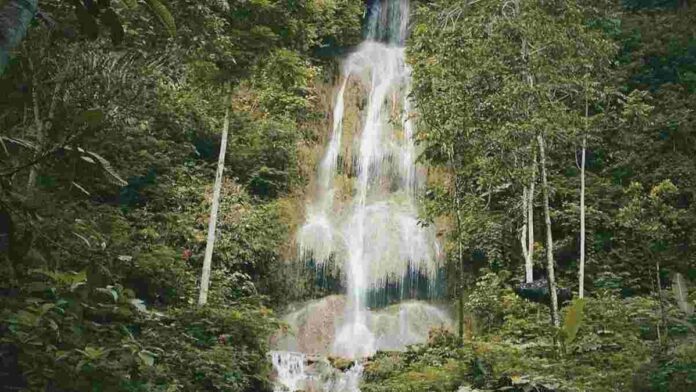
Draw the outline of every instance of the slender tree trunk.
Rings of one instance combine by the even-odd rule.
[[[210,214],[208,229],[207,241],[201,278],[201,282],[198,305],[201,306],[206,305],[208,293],[212,259],[213,252],[216,235],[216,227],[224,167],[229,125],[229,115],[230,105],[228,100],[226,99],[225,115],[220,150],[215,181],[214,188],[213,197]],[[229,96],[229,92],[226,94]]]
[[[580,202],[580,253],[579,278],[579,298],[584,298],[584,280],[585,258],[585,244],[586,240],[585,238],[586,234],[585,223],[585,173],[586,151],[586,136],[584,136],[582,142],[581,165],[581,179]]]
[[[534,167],[529,187],[527,207],[528,208],[527,215],[528,213],[527,221],[528,233],[527,238],[528,242],[527,259],[525,260],[526,276],[526,282],[529,283],[533,282],[533,273],[534,251],[534,197],[535,189],[536,167],[536,152],[533,157],[533,163]]]
[[[653,288],[652,293],[654,295],[656,302],[658,299],[658,284],[659,284],[657,279],[658,273],[656,273],[655,276],[656,279],[651,279],[651,285],[655,285],[651,288]],[[660,326],[661,324],[661,320],[657,320],[656,323],[656,332],[658,341],[661,345],[662,342]]]
[[[456,208],[457,232],[458,254],[459,278],[459,299],[458,297],[459,305],[459,338],[463,343],[464,331],[464,266],[463,247],[461,235],[462,231],[461,206],[459,184],[459,180],[455,179],[455,194]]]
[[[528,209],[527,204],[529,199],[528,196],[528,187],[523,187],[522,202],[521,211],[522,209],[522,220],[523,222],[520,235],[520,241],[522,252],[523,257],[525,261],[525,281],[529,283],[529,271],[527,267],[528,253],[528,244],[527,240],[528,230]]]
[[[534,218],[533,216],[535,187],[536,165],[536,152],[533,153],[533,169],[532,178],[530,182],[528,195],[529,199],[527,205],[528,211],[527,222],[528,232],[527,239],[528,243],[527,256],[525,263],[526,276],[525,279],[527,283],[533,282],[534,238]],[[529,64],[530,60],[530,56],[527,39],[523,37],[522,42],[521,57],[525,64],[525,68],[523,75],[531,90],[534,86],[534,77],[531,72]],[[515,0],[515,6],[516,14],[520,15],[520,7],[519,0]],[[529,105],[526,110],[529,111]]]
[[[664,332],[664,341],[666,342],[668,336],[668,332],[666,314],[664,306],[662,291],[661,285],[660,268],[659,259],[656,263],[656,280],[658,299],[660,310],[662,327]],[[658,329],[658,337],[660,344],[664,344],[662,340],[659,336],[659,326]]]
[[[455,169],[453,148],[451,148],[449,152],[449,162],[451,173],[454,179],[453,200],[452,206],[454,210],[456,222],[457,242],[457,258],[459,274],[458,291],[458,320],[459,324],[458,333],[460,342],[463,342],[464,332],[464,263],[462,237],[461,201],[461,192],[459,175]]]
[[[579,298],[584,298],[585,263],[585,258],[586,254],[585,250],[586,242],[585,213],[585,172],[586,160],[587,138],[588,127],[589,107],[588,101],[586,95],[585,104],[585,127],[582,142],[581,161],[580,165],[581,175],[580,206],[580,261],[578,274],[579,284]]]
[[[459,238],[458,251],[459,275],[459,291],[458,306],[459,310],[458,314],[459,318],[459,340],[463,342],[464,332],[464,274],[463,255],[463,251],[461,242],[461,238]],[[458,216],[458,221],[460,221]],[[456,213],[459,215],[459,212]]]
[[[537,137],[539,147],[542,183],[542,188],[544,212],[546,229],[546,239],[547,245],[546,249],[547,263],[548,285],[550,297],[550,305],[551,321],[554,326],[559,327],[560,323],[558,312],[558,306],[557,291],[555,279],[553,252],[553,242],[549,203],[549,189],[547,176],[545,150],[543,137],[540,133]]]

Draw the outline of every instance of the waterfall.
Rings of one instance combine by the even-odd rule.
[[[409,8],[408,0],[375,3],[370,13],[367,40],[343,61],[340,85],[334,102],[333,123],[329,143],[318,170],[316,197],[308,207],[307,220],[297,236],[302,257],[310,257],[320,266],[333,259],[341,267],[346,277],[347,301],[345,322],[339,328],[332,350],[333,355],[356,358],[372,355],[375,350],[375,338],[368,327],[366,317],[366,296],[369,290],[379,289],[389,281],[398,281],[415,272],[433,278],[436,272],[439,249],[432,229],[421,227],[418,220],[417,195],[424,182],[424,174],[417,169],[411,106],[409,100],[410,70],[405,61],[404,43],[407,31]],[[346,87],[349,82],[360,84],[367,93],[367,102],[362,124],[351,161],[356,166],[352,197],[349,208],[336,208],[334,199],[337,193],[334,179],[337,175],[342,140]]]
[[[278,372],[277,377],[281,382],[283,386],[293,391],[299,389],[300,385],[307,377],[305,371],[305,364],[306,358],[304,354],[295,352],[284,352],[274,351],[270,353],[273,367]]]
[[[445,313],[428,304],[401,306],[396,314],[377,314],[367,309],[367,294],[385,288],[391,284],[418,276],[426,276],[429,282],[435,282],[440,254],[433,227],[419,225],[417,198],[425,183],[425,173],[416,163],[417,151],[414,139],[415,127],[410,99],[410,69],[406,63],[404,45],[407,33],[409,10],[408,0],[383,0],[374,4],[369,12],[366,40],[342,61],[341,74],[334,102],[331,132],[327,147],[318,167],[313,197],[306,207],[306,220],[296,236],[301,258],[313,260],[320,269],[330,263],[340,268],[345,277],[346,297],[341,303],[343,312],[333,320],[333,342],[324,353],[345,358],[359,359],[372,355],[379,349],[400,347],[425,340],[424,333],[414,334],[409,326],[411,314],[427,315],[429,319],[416,318],[426,326],[445,324],[450,320]],[[344,137],[349,130],[344,129],[348,90],[363,94],[359,130],[352,139]],[[352,187],[351,195],[346,195],[345,183],[336,179],[346,179],[346,171]],[[352,171],[341,167],[351,164]]]

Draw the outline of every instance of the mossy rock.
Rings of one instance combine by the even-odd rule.
[[[343,372],[344,371],[348,370],[354,363],[354,361],[350,359],[346,358],[336,357],[328,357],[328,361],[330,362],[331,366],[338,370]]]

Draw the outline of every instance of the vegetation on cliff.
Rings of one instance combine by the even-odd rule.
[[[332,80],[333,60],[315,56],[315,50],[353,45],[361,36],[362,3],[358,1],[251,1],[247,2],[170,0],[164,1],[76,1],[39,2],[40,11],[13,52],[1,78],[0,232],[0,319],[0,389],[68,391],[253,391],[269,389],[268,336],[279,327],[272,309],[308,293],[301,284],[289,278],[285,249],[291,234],[293,197],[306,181],[298,158],[300,146],[319,142],[319,129],[314,128],[324,117],[317,86]],[[234,96],[209,303],[201,309],[195,303],[205,241],[205,234],[227,88]]]

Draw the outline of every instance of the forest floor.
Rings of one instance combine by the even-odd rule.
[[[485,292],[478,290],[470,294],[471,303],[483,297],[488,299],[466,316],[463,342],[457,335],[445,329],[432,330],[428,343],[409,347],[405,352],[380,352],[365,365],[364,379],[360,389],[364,392],[471,391],[650,391],[688,392],[696,389],[696,344],[693,332],[687,325],[695,320],[687,321],[674,306],[670,308],[669,338],[658,340],[657,332],[656,299],[649,297],[623,298],[611,292],[598,293],[585,300],[584,315],[577,326],[577,336],[559,348],[554,343],[554,329],[549,326],[550,317],[547,307],[521,299],[508,289],[488,287]],[[569,310],[573,306],[567,306],[562,310],[567,323]]]

